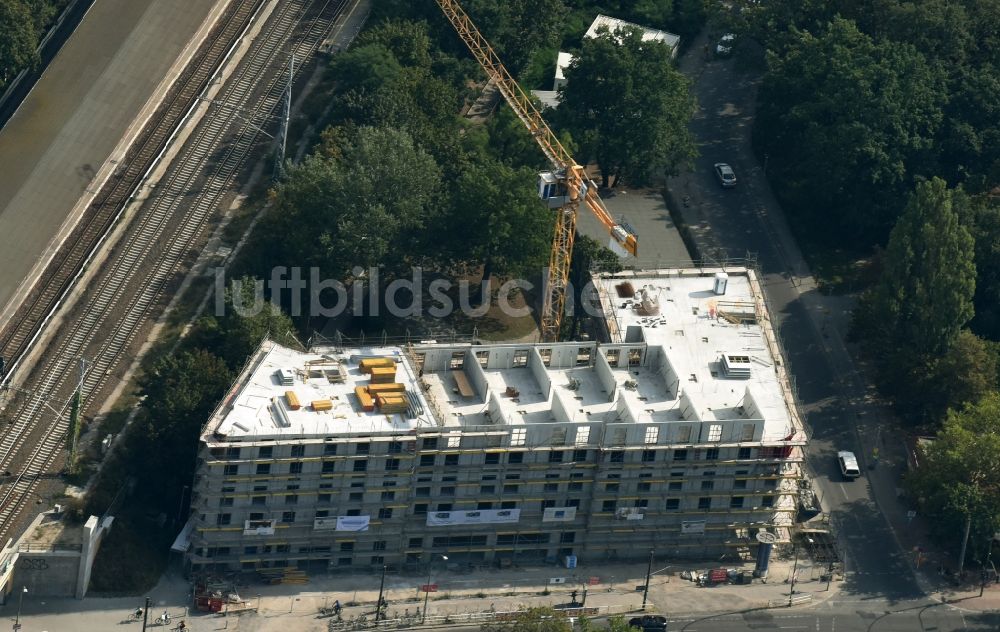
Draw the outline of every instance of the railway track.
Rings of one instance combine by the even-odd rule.
[[[167,286],[197,243],[206,223],[230,188],[256,143],[261,130],[270,123],[290,79],[283,70],[294,53],[298,69],[314,54],[339,13],[347,6],[348,0],[283,0],[277,4],[248,51],[213,102],[228,107],[212,108],[197,126],[168,172],[139,213],[72,318],[65,321],[49,349],[32,372],[31,396],[21,397],[8,409],[11,425],[0,441],[0,471],[12,470],[12,480],[0,492],[0,540],[16,535],[11,532],[40,475],[48,472],[61,454],[68,424],[67,403],[77,384],[76,365],[85,354],[91,363],[81,382],[85,409],[90,397],[100,392],[113,370],[125,357],[136,335],[148,321]],[[243,114],[235,121],[226,110],[237,107]],[[60,412],[51,403],[63,406]]]

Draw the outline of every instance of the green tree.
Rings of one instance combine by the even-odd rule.
[[[128,433],[128,443],[124,451],[129,462],[128,470],[137,478],[136,494],[150,505],[171,512],[176,508],[184,485],[189,485],[193,477],[199,432],[232,382],[232,376],[223,359],[203,349],[162,356],[139,382],[144,397],[142,413]]]
[[[907,475],[905,482],[909,493],[919,502],[921,511],[927,517],[934,536],[957,552],[965,548],[962,542],[967,523],[970,531],[968,558],[981,557],[993,534],[1000,530],[1000,395],[992,393],[977,404],[958,412],[950,412],[935,442],[927,449],[919,468]]]
[[[611,273],[620,272],[623,268],[621,260],[618,255],[598,241],[586,235],[578,234],[574,243],[570,272],[570,278],[573,288],[573,298],[575,305],[573,312],[573,319],[563,319],[563,332],[559,339],[568,340],[577,339],[587,318],[582,306],[588,285],[591,280],[591,270],[596,269],[602,272]]]
[[[320,153],[312,155],[291,169],[287,178],[275,191],[273,208],[259,237],[261,260],[259,265],[318,266],[326,276],[348,278],[355,267],[385,266],[388,273],[399,272],[418,255],[429,250],[422,240],[434,239],[422,230],[438,211],[439,170],[433,158],[416,144],[406,132],[394,129],[362,127],[327,137],[329,142]],[[282,239],[272,239],[272,235],[281,235]]]
[[[584,39],[581,50],[565,72],[567,83],[560,90],[559,119],[580,145],[582,159],[595,161],[601,169],[603,187],[615,186],[623,180],[636,187],[664,174],[676,174],[681,167],[689,165],[696,152],[688,124],[695,110],[695,102],[689,91],[689,81],[673,66],[669,48],[659,41],[643,41],[639,29],[625,28],[613,33],[604,30],[597,38]]]
[[[403,72],[402,67],[390,50],[377,43],[373,43],[353,47],[335,56],[331,67],[337,78],[337,91],[345,92],[361,90],[374,91],[385,85],[391,85],[399,81]]]
[[[934,361],[947,353],[972,315],[976,276],[972,238],[961,224],[952,203],[952,193],[941,179],[936,179],[918,184],[903,213],[893,230],[884,257],[884,268],[878,285],[864,300],[858,323],[875,359],[884,388],[900,402],[907,401],[914,407],[926,402],[926,394],[922,392]]]
[[[952,192],[943,180],[936,178],[930,181],[919,183],[891,234],[884,258],[884,271],[875,295],[875,304],[883,323],[883,339],[906,343],[931,354],[940,355],[948,349],[973,314],[972,300],[975,289],[975,268],[972,237],[960,222],[952,203]]]
[[[556,612],[552,607],[533,607],[517,612],[511,620],[497,623],[486,623],[481,626],[482,632],[572,632],[573,627],[562,613]]]
[[[439,231],[443,238],[452,240],[457,259],[483,263],[483,282],[489,282],[494,274],[522,276],[538,272],[547,260],[554,223],[553,216],[541,202],[534,191],[536,172],[526,168],[516,169],[492,160],[485,160],[479,164],[469,165],[454,184],[451,214]]]
[[[39,61],[36,52],[38,33],[29,6],[20,0],[0,0],[0,90],[16,77],[21,70],[34,68]]]
[[[263,296],[263,291],[257,293],[258,286],[256,281],[248,276],[238,280],[238,285],[226,289],[225,313],[214,326],[215,345],[220,351],[228,366],[235,370],[241,368],[266,337],[288,347],[297,348],[301,346],[295,336],[295,327],[290,317],[277,306]],[[239,305],[234,305],[234,292],[236,287],[240,290],[235,302]],[[309,308],[306,303],[303,308]]]
[[[946,97],[943,73],[910,44],[874,40],[860,31],[854,23],[837,17],[817,37],[807,32],[796,33],[796,41],[785,56],[772,55],[760,90],[758,115],[754,130],[756,149],[769,157],[768,175],[779,183],[779,191],[791,211],[812,227],[823,227],[822,233],[831,239],[851,238],[868,245],[882,241],[895,221],[911,177],[909,164],[926,162],[942,118],[942,106]]]
[[[998,359],[996,347],[966,329],[959,333],[951,347],[939,358],[934,361],[928,379],[922,381],[924,385],[923,398],[925,400],[928,414],[935,418],[942,418],[948,409],[959,409],[977,402],[990,392],[997,388],[998,374]]]
[[[975,240],[975,258],[977,274],[976,290],[974,299],[975,315],[970,325],[973,331],[980,335],[995,341],[1000,340],[1000,199],[984,194],[969,196],[960,189],[955,191],[954,202],[964,223]]]
[[[517,76],[539,49],[558,47],[560,41],[560,26],[567,11],[563,0],[507,0],[503,3],[492,0],[468,0],[462,3],[475,24],[501,57],[510,72]]]

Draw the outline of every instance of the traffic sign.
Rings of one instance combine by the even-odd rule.
[[[438,584],[423,584],[420,589],[423,592],[438,592]]]

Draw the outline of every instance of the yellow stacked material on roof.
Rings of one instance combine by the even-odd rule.
[[[408,406],[407,397],[393,393],[391,394],[379,394],[376,398],[379,410],[384,413],[402,413],[406,411]]]
[[[299,399],[294,391],[289,390],[285,392],[285,396],[289,407],[292,410],[299,410],[301,406]]]
[[[331,410],[333,406],[332,400],[328,399],[321,399],[319,400],[313,400],[311,404],[314,411],[324,411]]]
[[[390,357],[381,357],[379,358],[368,358],[360,361],[359,365],[362,373],[371,373],[372,369],[375,368],[395,367],[395,361]]]
[[[355,393],[364,411],[371,412],[374,410],[374,403],[372,397],[367,390],[367,386],[357,386],[355,389]]]
[[[382,384],[385,383],[395,383],[396,370],[394,365],[393,367],[373,367],[370,372],[372,383]]]
[[[383,383],[381,384],[373,384],[368,387],[368,392],[373,396],[380,393],[400,392],[399,393],[405,392],[406,388],[404,384],[400,383]]]

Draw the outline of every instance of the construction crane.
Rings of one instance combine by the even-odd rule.
[[[548,126],[532,100],[509,73],[491,46],[456,0],[435,0],[440,8],[491,80],[495,83],[507,102],[535,140],[553,167],[552,171],[539,174],[538,193],[550,208],[558,209],[548,271],[541,321],[542,340],[549,342],[558,341],[566,299],[579,205],[583,201],[610,234],[610,248],[620,256],[635,255],[637,251],[637,235],[627,224],[620,224],[613,219],[598,194],[596,184],[587,177],[584,167],[577,163]]]

